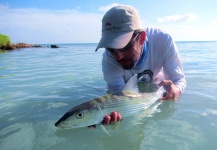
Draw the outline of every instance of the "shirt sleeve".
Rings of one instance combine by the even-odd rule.
[[[114,58],[107,56],[109,55],[108,52],[106,52],[103,54],[102,65],[102,69],[104,77],[105,82],[106,80],[107,88],[109,93],[116,93],[121,91],[125,84],[122,73],[124,72],[120,69],[120,68],[119,64],[114,60],[112,59]]]
[[[186,86],[186,82],[184,73],[180,58],[178,51],[178,50],[175,43],[170,35],[167,35],[166,42],[163,55],[164,55],[163,66],[163,71],[165,78],[165,79],[172,80],[175,85],[179,88],[181,92],[183,92]]]

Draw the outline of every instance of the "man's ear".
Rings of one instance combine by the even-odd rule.
[[[145,42],[146,38],[146,32],[144,31],[143,30],[140,34],[140,44],[143,44]]]

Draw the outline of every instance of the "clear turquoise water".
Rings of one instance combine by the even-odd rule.
[[[188,85],[185,91],[181,96],[178,101],[167,101],[159,102],[150,110],[141,116],[134,116],[134,119],[125,118],[120,124],[111,125],[106,127],[110,134],[106,134],[98,125],[94,131],[87,128],[75,129],[58,129],[53,124],[69,109],[79,103],[102,95],[106,93],[106,86],[102,76],[101,65],[102,51],[94,52],[96,44],[72,44],[58,45],[62,48],[57,49],[43,48],[30,48],[0,53],[0,150],[52,150],[67,149],[84,150],[89,149],[100,150],[104,149],[109,150],[121,149],[128,150],[139,149],[143,150],[150,149],[159,149],[163,150],[174,149],[189,150],[216,149],[217,125],[217,65],[216,61],[217,55],[217,42],[178,42],[177,45],[179,49]]]

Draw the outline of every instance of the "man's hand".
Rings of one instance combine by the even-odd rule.
[[[122,119],[122,117],[120,113],[116,111],[115,111],[110,114],[106,115],[103,119],[102,124],[106,124],[105,125],[116,123],[117,121],[121,121]],[[89,129],[92,130],[95,128],[95,125],[91,125],[93,126],[88,126]]]
[[[122,119],[122,117],[120,113],[115,111],[116,112],[112,112],[112,113],[105,116],[102,122],[102,124],[110,124],[114,123],[118,121],[121,121]]]
[[[162,100],[167,100],[171,99],[175,100],[178,99],[178,98],[180,94],[181,93],[179,88],[170,80],[165,80],[161,81],[158,85],[159,86],[164,86],[164,87],[167,92],[167,94],[161,98],[159,99]]]

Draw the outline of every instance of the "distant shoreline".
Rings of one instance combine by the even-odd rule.
[[[56,45],[57,44],[28,44],[23,42],[21,43],[13,44],[9,44],[9,41],[7,44],[3,46],[4,45],[0,45],[0,50],[10,51],[11,50],[17,50],[23,48],[59,48],[59,46],[57,45],[69,44],[98,44],[96,43],[63,43]],[[177,43],[194,43],[209,42],[217,42],[217,41],[174,41]]]
[[[1,50],[15,50],[23,48],[46,48],[44,47],[48,48],[46,47],[55,48],[59,48],[59,46],[53,44],[49,46],[43,46],[36,44],[32,44],[22,43],[19,43],[15,44],[8,44],[4,46],[0,47]]]

